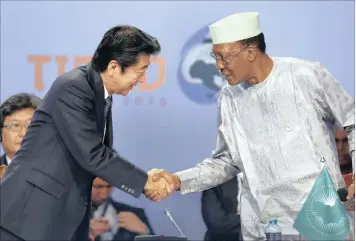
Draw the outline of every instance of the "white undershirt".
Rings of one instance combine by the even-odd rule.
[[[108,91],[107,90],[104,84],[104,94],[105,92],[104,96],[104,100],[108,97],[109,97]]]
[[[6,155],[7,166],[8,164],[9,166],[12,160]]]
[[[104,94],[105,92],[104,97],[104,102],[108,96],[109,97],[108,91],[107,90],[104,84]],[[104,142],[106,130],[106,118],[104,121],[104,133],[102,142]]]

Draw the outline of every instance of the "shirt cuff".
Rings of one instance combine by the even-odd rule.
[[[185,194],[199,191],[199,183],[197,173],[199,173],[197,169],[196,171],[195,168],[191,168],[180,172],[175,173],[179,178],[181,183],[180,186],[180,190],[181,194]]]

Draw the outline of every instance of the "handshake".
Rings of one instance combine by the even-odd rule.
[[[179,177],[168,172],[162,169],[152,169],[152,170],[148,172],[148,179],[146,184],[144,188],[144,192],[145,196],[153,201],[159,202],[163,199],[168,197],[169,196],[175,191],[180,189],[180,181]]]

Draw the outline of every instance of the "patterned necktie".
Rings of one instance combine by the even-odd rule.
[[[110,96],[105,99],[104,112],[104,118],[106,124],[108,114],[111,108],[112,104],[112,97]]]

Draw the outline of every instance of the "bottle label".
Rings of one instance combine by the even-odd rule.
[[[282,240],[281,233],[266,233],[266,240],[269,241],[280,241]]]

